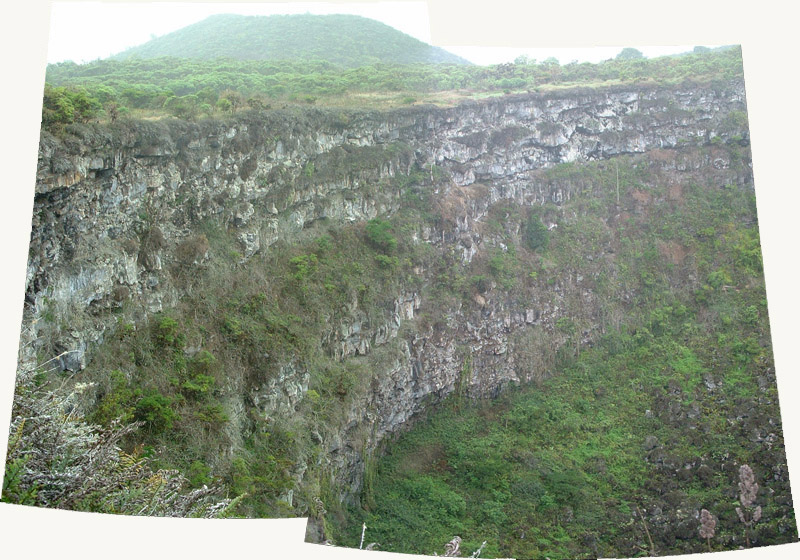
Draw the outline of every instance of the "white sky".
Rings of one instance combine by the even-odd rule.
[[[261,15],[303,13],[323,14],[340,13],[356,14],[378,20],[422,41],[431,43],[428,3],[419,1],[333,3],[327,2],[237,3],[191,3],[169,2],[149,3],[53,2],[48,50],[48,63],[69,60],[81,63],[104,58],[145,42],[156,36],[161,36],[202,20],[213,14],[232,13],[247,15]],[[573,60],[595,62],[615,57],[625,45],[590,48],[545,48],[466,46],[440,46],[477,64],[486,65],[512,61],[523,53],[539,61],[553,56],[563,64]],[[636,46],[647,56],[651,57],[691,50],[693,46],[658,47]]]

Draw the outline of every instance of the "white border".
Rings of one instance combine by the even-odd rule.
[[[743,44],[757,196],[771,325],[790,470],[797,489],[798,465],[798,408],[793,402],[800,394],[795,318],[800,317],[796,285],[798,280],[797,243],[800,239],[797,168],[798,95],[796,30],[797,12],[788,3],[772,0],[749,3],[717,0],[647,3],[640,0],[544,2],[430,0],[433,44],[548,46],[691,44]],[[223,521],[165,520],[127,518],[47,510],[0,504],[0,523],[4,554],[16,552],[21,557],[100,558],[111,556],[126,558],[216,557],[249,555],[283,558],[411,558],[415,556],[333,549],[300,543],[302,521],[248,520]],[[3,194],[0,216],[2,259],[6,273],[2,277],[2,335],[0,339],[0,427],[8,425],[16,359],[33,194],[39,117],[49,22],[48,1],[2,2],[0,24],[4,81],[0,93],[6,125],[0,133],[0,164]],[[736,552],[716,553],[707,558],[790,558],[800,556],[800,543]],[[0,463],[4,459],[6,432],[0,428]]]

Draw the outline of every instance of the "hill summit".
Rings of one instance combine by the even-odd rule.
[[[251,16],[224,14],[212,16],[202,21],[124,51],[110,58],[117,59],[171,57],[205,59],[228,58],[247,60],[321,60],[349,67],[378,63],[437,63],[470,64],[468,61],[444,50],[427,44],[375,20],[353,15],[291,15]]]

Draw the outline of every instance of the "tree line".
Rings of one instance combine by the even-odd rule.
[[[599,63],[571,63],[562,65],[554,58],[538,61],[520,57],[514,62],[487,66],[473,66],[453,64],[378,64],[349,68],[323,61],[200,60],[163,57],[155,59],[100,60],[80,65],[70,62],[51,64],[47,68],[42,121],[46,129],[101,118],[112,120],[138,110],[154,111],[180,118],[194,118],[235,111],[241,107],[264,108],[274,101],[319,104],[354,93],[396,93],[401,103],[414,103],[418,96],[447,91],[482,93],[506,93],[535,90],[541,86],[595,86],[606,84],[656,81],[669,84],[687,80],[723,82],[742,74],[741,49],[730,48],[705,52],[701,49],[689,54],[649,59],[633,55],[626,49],[618,57]]]

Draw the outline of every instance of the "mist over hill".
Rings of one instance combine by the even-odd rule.
[[[229,58],[244,60],[320,60],[351,67],[377,63],[437,63],[470,64],[467,60],[418,40],[377,21],[355,15],[294,15],[250,16],[223,14],[214,16],[115,55],[113,59],[173,57],[204,59]]]

